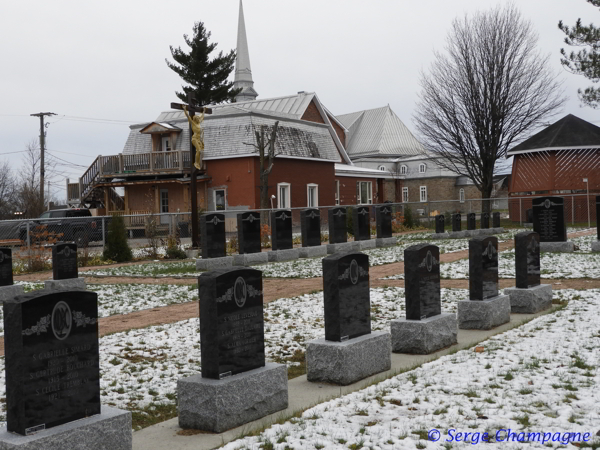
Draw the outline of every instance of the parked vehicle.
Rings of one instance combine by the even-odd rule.
[[[27,237],[28,228],[30,234],[41,227],[50,234],[57,237],[61,241],[73,241],[80,247],[87,246],[89,242],[102,240],[102,219],[94,217],[88,209],[78,208],[71,209],[61,209],[45,211],[38,219],[29,220],[29,223],[22,223],[19,228],[19,238],[23,241],[27,241]]]

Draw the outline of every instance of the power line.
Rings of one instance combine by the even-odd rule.
[[[48,150],[46,151],[50,154],[55,158],[59,160],[72,166],[82,167],[83,168],[87,168],[88,166],[76,164],[69,161],[63,159],[54,155]]]

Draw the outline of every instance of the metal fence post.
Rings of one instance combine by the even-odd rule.
[[[575,222],[575,209],[574,202],[574,198],[572,195],[571,199],[572,207],[572,224],[576,223]]]
[[[30,223],[31,222],[27,221],[27,227],[26,229],[27,235],[26,239],[27,243],[27,247],[29,252],[31,251],[30,238]]]
[[[103,215],[102,220],[102,247],[104,253],[105,247],[105,218]]]
[[[522,217],[522,200],[523,199],[519,198],[519,216],[520,226],[524,225],[523,224]]]

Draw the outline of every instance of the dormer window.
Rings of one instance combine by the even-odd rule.
[[[408,169],[406,165],[401,165],[400,169],[400,173],[401,175],[405,175],[407,173],[407,169]]]
[[[422,163],[422,164],[419,165],[419,173],[425,173],[426,171],[426,165]]]
[[[386,171],[386,167],[384,165],[380,165],[378,168],[379,171]]]

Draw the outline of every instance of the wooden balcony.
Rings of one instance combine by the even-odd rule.
[[[167,152],[160,152],[133,154],[121,154],[109,156],[99,156],[97,160],[98,162],[98,175],[105,178],[108,177],[112,178],[116,176],[122,177],[146,175],[167,174],[187,171],[191,168],[189,151],[169,151]]]

